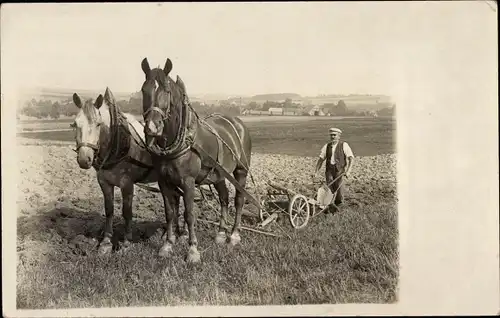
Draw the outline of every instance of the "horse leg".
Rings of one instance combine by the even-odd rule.
[[[185,210],[184,211],[184,218],[187,223],[189,232],[189,251],[187,255],[186,261],[189,263],[196,263],[200,261],[200,254],[197,248],[197,239],[195,231],[196,215],[195,217],[193,208],[194,204],[195,184],[195,179],[192,177],[187,177],[184,182],[182,189],[184,193],[183,197]]]
[[[219,228],[218,232],[216,236],[215,241],[217,244],[221,244],[225,243],[226,239],[226,222],[228,210],[229,200],[229,196],[228,189],[226,185],[225,180],[222,180],[214,185],[218,193],[221,206],[221,212]]]
[[[173,197],[174,198],[173,203],[174,208],[175,212],[175,216],[177,228],[177,235],[181,241],[187,241],[188,239],[188,231],[186,227],[186,222],[181,222],[182,217],[179,206],[180,204],[180,195],[176,193],[175,193]]]
[[[235,206],[236,214],[231,236],[230,237],[230,241],[231,245],[236,245],[242,240],[239,233],[240,229],[241,217],[243,206],[245,201],[244,194],[236,189],[235,198]],[[236,168],[233,174],[237,182],[243,187],[245,187],[247,178],[247,171],[241,168]]]
[[[103,193],[104,199],[105,210],[106,218],[104,232],[104,237],[99,246],[98,250],[99,254],[106,254],[112,252],[112,244],[111,239],[113,235],[113,224],[114,202],[114,186],[102,179],[98,177],[98,182],[100,186]]]
[[[171,255],[173,245],[176,239],[173,230],[173,222],[175,217],[174,213],[174,209],[172,205],[173,199],[174,194],[172,189],[163,181],[159,181],[158,183],[163,197],[165,213],[167,225],[165,234],[163,236],[164,243],[159,251],[159,256],[163,257],[167,257]]]
[[[126,248],[130,246],[132,238],[132,208],[134,191],[134,187],[132,183],[128,183],[123,187],[121,189],[122,197],[123,201],[122,206],[122,215],[125,221],[125,227],[123,247]]]

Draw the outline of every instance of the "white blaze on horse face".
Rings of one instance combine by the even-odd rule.
[[[155,82],[155,92],[156,92],[159,86],[159,84],[157,80],[153,81]]]
[[[92,145],[97,146],[99,142],[99,136],[100,130],[99,125],[100,119],[92,123],[91,124],[89,120],[82,109],[77,115],[75,119],[76,129],[77,143],[89,144]],[[87,169],[91,167],[94,156],[94,149],[87,146],[83,146],[78,149],[78,153],[77,160],[81,168]],[[100,118],[100,116],[98,115],[95,117]],[[93,110],[97,113],[97,109]]]
[[[148,129],[150,134],[154,136],[154,135],[158,135],[158,129],[155,124],[152,120],[148,120],[150,121],[147,121],[147,127]]]
[[[77,117],[77,129],[80,128],[81,130],[81,142],[90,144],[97,145],[99,140],[99,131],[100,133],[99,124],[100,120],[95,122],[91,123],[85,114],[82,114],[82,116]],[[95,111],[97,112],[97,108]],[[97,117],[99,118],[99,114]]]

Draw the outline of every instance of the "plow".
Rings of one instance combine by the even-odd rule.
[[[249,209],[244,209],[242,215],[256,220],[256,226],[242,225],[241,229],[246,231],[279,238],[291,238],[287,230],[277,222],[281,217],[285,217],[293,230],[299,230],[304,228],[308,225],[310,221],[330,209],[338,210],[339,208],[333,203],[337,190],[332,193],[329,186],[344,175],[342,173],[329,184],[323,184],[317,189],[316,198],[311,197],[288,188],[276,182],[270,181],[266,182],[267,186],[265,193],[260,200],[253,196],[244,189],[244,193],[251,203],[257,202],[258,213],[250,211]],[[211,186],[207,189],[199,185],[197,188],[200,195],[195,201],[213,211],[216,215],[220,212],[213,202],[216,196]],[[198,217],[197,221],[207,224],[218,226],[219,224],[218,220]],[[159,189],[150,185],[138,184],[136,185],[148,191],[159,193]],[[279,231],[269,229],[273,223]]]

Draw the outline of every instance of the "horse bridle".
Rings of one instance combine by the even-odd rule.
[[[94,144],[83,142],[77,144],[77,148],[75,150],[77,153],[81,147],[88,147],[94,150],[96,154],[99,150],[99,146]]]
[[[85,142],[78,142],[77,145],[76,149],[73,149],[77,154],[79,150],[82,147],[88,147],[94,150],[94,154],[92,164],[94,164],[97,157],[99,153],[100,147],[99,149],[99,145],[94,144]]]
[[[154,106],[146,110],[143,114],[143,117],[145,121],[149,113],[153,111],[158,112],[161,116],[162,120],[166,120],[168,116],[167,115],[162,109],[156,106]],[[170,98],[169,99],[170,101]]]
[[[77,154],[81,147],[87,147],[92,149],[93,151],[94,149],[94,153],[92,161],[92,164],[93,166],[99,153],[100,148],[98,144],[96,144],[85,142],[77,142],[77,148],[72,150],[76,152]],[[71,126],[75,128],[77,127],[75,126]],[[77,137],[78,139],[78,136]]]
[[[168,114],[170,110],[171,98],[171,92],[168,86],[170,84],[167,78],[167,85],[164,85],[166,89],[167,97],[168,95],[167,102],[167,106],[166,111],[165,111],[159,107],[154,105],[146,110],[143,114],[143,118],[145,121],[148,115],[148,114],[154,111],[160,114],[162,122],[168,119]]]
[[[147,146],[148,150],[156,154],[165,158],[176,158],[179,154],[183,153],[190,148],[188,147],[184,149],[185,130],[189,116],[188,114],[191,107],[187,95],[183,93],[183,99],[182,103],[187,106],[181,108],[179,115],[180,116],[179,120],[181,121],[179,124],[178,130],[171,144],[163,148],[157,144],[153,147]],[[171,114],[172,100],[172,91],[168,88],[172,81],[168,81],[167,87],[165,91],[167,95],[167,107],[163,108],[163,109],[153,104],[143,113],[144,120],[147,121],[148,115],[152,112],[156,112],[161,115],[161,120],[165,125],[165,121],[168,120]],[[165,141],[167,137],[162,132],[161,136],[154,136]]]

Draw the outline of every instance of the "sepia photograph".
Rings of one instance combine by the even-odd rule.
[[[273,315],[273,305],[278,315],[301,314],[302,309],[319,316],[343,312],[323,305],[373,305],[396,306],[402,302],[402,249],[413,234],[411,218],[423,211],[410,204],[414,200],[437,204],[438,200],[404,188],[421,179],[410,171],[432,178],[425,156],[439,156],[433,147],[410,142],[419,134],[416,113],[429,99],[416,107],[405,104],[419,87],[413,84],[419,69],[410,60],[421,58],[420,65],[438,62],[421,62],[438,52],[440,42],[460,19],[469,26],[483,15],[496,14],[496,3],[487,1],[453,11],[433,3],[367,2],[103,3],[2,4],[2,135],[9,124],[9,142],[15,149],[15,158],[5,159],[7,149],[2,136],[2,173],[10,169],[11,183],[2,177],[2,200],[12,200],[12,209],[2,204],[2,223],[9,216],[12,226],[2,236],[13,245],[9,265],[13,273],[2,272],[14,283],[6,289],[12,298],[12,317],[26,310],[26,316],[43,316],[46,309],[58,316],[72,315],[67,310],[123,309],[120,313],[92,311],[86,314],[97,316],[149,315],[139,308],[160,308],[151,315],[224,316],[223,311],[211,312],[207,308],[241,308],[227,315]],[[489,241],[497,247],[489,259],[496,262],[496,298],[498,294],[498,240]],[[349,314],[376,314],[376,310],[349,308]],[[434,34],[438,40],[421,39],[419,31]],[[410,152],[416,146],[426,149],[411,158]],[[496,113],[497,105],[481,105]],[[389,308],[386,313],[411,313]],[[445,15],[449,24],[435,22]],[[449,63],[464,63],[458,57]],[[7,108],[13,119],[5,119]],[[85,317],[85,310],[73,313]]]

